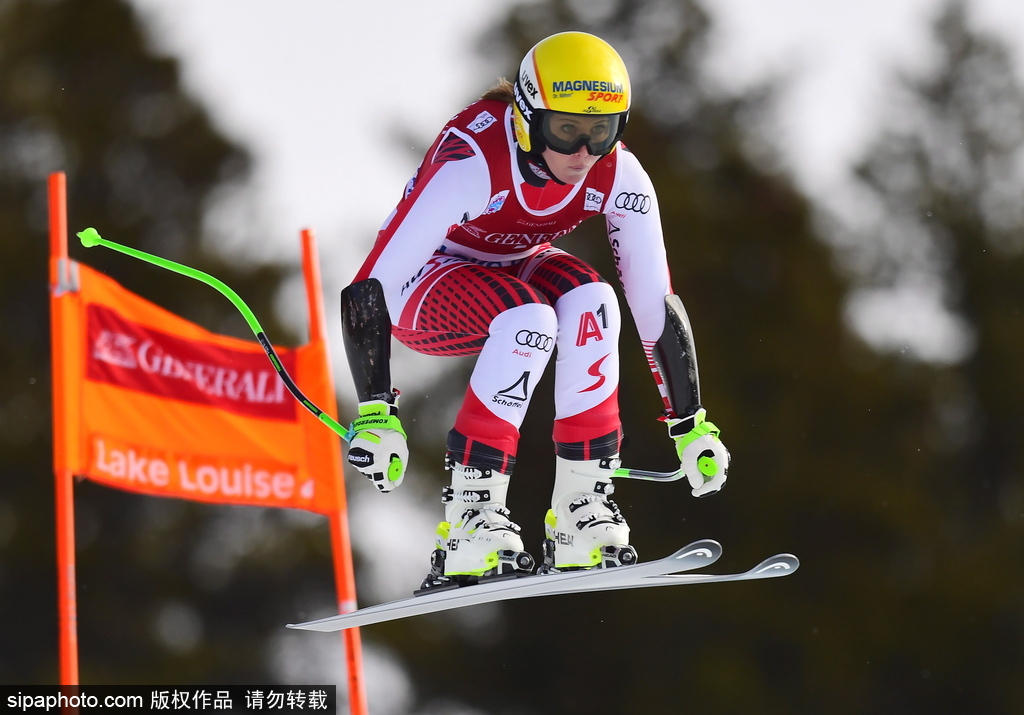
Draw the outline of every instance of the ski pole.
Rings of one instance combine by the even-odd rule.
[[[309,411],[344,440],[350,442],[355,432],[343,426],[317,406],[305,396],[294,382],[284,367],[254,313],[235,291],[218,279],[201,271],[167,259],[102,238],[96,230],[91,227],[77,233],[82,245],[88,248],[100,245],[171,271],[194,279],[210,286],[230,300],[243,316],[281,379],[294,397]]]

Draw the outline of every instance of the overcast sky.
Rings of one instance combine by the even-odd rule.
[[[286,233],[311,224],[324,234],[322,241],[338,241],[353,226],[375,228],[388,212],[419,158],[396,144],[394,130],[402,126],[428,138],[495,74],[510,74],[514,68],[489,65],[471,50],[481,29],[495,22],[508,4],[461,0],[360,3],[331,0],[132,0],[148,21],[158,45],[181,59],[187,86],[202,98],[223,128],[249,145],[257,156],[257,177],[272,226]],[[770,74],[784,72],[792,76],[782,104],[782,147],[810,187],[838,178],[877,118],[883,83],[894,66],[920,66],[927,59],[927,21],[941,5],[940,0],[717,0],[705,3],[715,22],[713,69],[722,84],[737,88]],[[1009,38],[1024,38],[1024,4],[1018,0],[973,0],[971,6],[980,23]]]
[[[427,144],[443,123],[495,77],[515,72],[473,52],[481,31],[496,22],[510,4],[465,0],[362,2],[328,0],[131,0],[143,15],[159,48],[181,59],[186,87],[201,98],[223,130],[254,152],[257,207],[246,207],[245,216],[260,221],[260,235],[274,237],[264,245],[252,245],[249,231],[236,232],[253,254],[297,261],[296,235],[303,226],[317,230],[327,296],[335,296],[354,274],[378,226],[393,207]],[[786,76],[778,120],[778,144],[804,189],[821,200],[841,196],[849,167],[885,112],[885,96],[895,68],[916,69],[928,63],[930,22],[944,3],[940,0],[706,0],[713,22],[711,73],[725,88],[738,89],[770,76]],[[876,344],[916,342],[922,355],[948,353],[958,340],[956,326],[926,317],[939,287],[919,286],[861,303],[860,324],[876,328]],[[1019,0],[968,0],[976,23],[1010,41],[1024,74],[1024,3]],[[284,291],[279,303],[287,319],[304,320],[301,286],[295,282]],[[873,320],[870,315],[904,315],[902,325]],[[233,253],[237,247],[225,238],[218,243]],[[400,130],[417,141],[395,139]],[[336,325],[331,319],[332,343],[337,344]],[[334,350],[335,365],[340,367],[340,349]],[[892,300],[903,300],[899,310],[892,310]]]
[[[241,141],[255,154],[255,206],[243,206],[243,216],[273,240],[255,246],[246,228],[221,238],[217,245],[234,255],[253,255],[297,262],[297,233],[306,226],[317,230],[328,308],[354,274],[376,230],[393,207],[431,138],[450,117],[495,77],[515,72],[474,52],[481,31],[497,22],[511,3],[453,0],[362,3],[334,0],[134,0],[159,48],[180,59],[187,88],[199,97],[225,132]],[[778,144],[803,188],[822,201],[842,196],[850,165],[885,114],[885,98],[895,68],[912,69],[928,65],[931,20],[944,4],[939,0],[705,0],[713,21],[711,73],[727,89],[740,89],[765,78],[785,76],[778,115]],[[935,309],[942,287],[935,282],[852,298],[850,320],[878,346],[910,350],[928,359],[953,359],[967,348],[962,328]],[[1009,40],[1024,74],[1024,4],[1021,0],[969,0],[970,13],[979,25]],[[295,279],[282,292],[278,303],[285,319],[301,323],[306,318],[301,284]],[[396,373],[405,365],[427,373],[444,366],[396,347]],[[335,369],[345,371],[337,320],[327,320]],[[343,398],[353,396],[347,380],[338,380]],[[417,141],[395,139],[400,130]]]
[[[318,231],[326,294],[333,297],[351,279],[378,225],[388,215],[427,142],[451,115],[497,75],[515,72],[473,52],[480,31],[493,24],[510,4],[473,1],[355,3],[336,0],[253,1],[249,0],[132,0],[148,20],[157,44],[182,60],[186,85],[203,99],[223,128],[254,150],[261,235],[275,237],[268,245],[248,247],[256,253],[293,261],[297,231],[308,225]],[[716,0],[704,3],[713,18],[711,73],[723,87],[737,90],[768,77],[786,76],[779,105],[778,144],[804,190],[825,202],[843,197],[849,168],[884,115],[894,69],[922,69],[930,60],[930,24],[944,0]],[[848,317],[876,346],[909,351],[929,360],[952,360],[969,350],[970,340],[957,320],[935,308],[942,300],[941,284],[927,280],[888,291],[852,295]],[[1024,3],[1019,0],[968,0],[973,21],[1009,41],[1024,74]],[[293,281],[278,301],[287,319],[304,320],[301,286]],[[427,372],[437,366],[396,348],[396,358]],[[336,321],[329,321],[332,343],[338,344]],[[398,129],[419,141],[397,141]],[[342,369],[340,349],[334,349],[335,366]]]

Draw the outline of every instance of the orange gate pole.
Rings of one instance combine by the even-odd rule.
[[[51,343],[54,461],[56,488],[56,539],[58,582],[59,666],[61,685],[79,685],[78,653],[73,471],[68,427],[69,401],[67,380],[65,375],[66,351],[72,349],[67,340],[67,332],[71,327],[67,292],[72,275],[72,267],[68,258],[66,180],[64,172],[50,174],[48,184],[49,222],[49,271],[51,314]]]
[[[339,613],[351,612],[357,609],[355,581],[343,478],[339,475],[336,488],[338,497],[337,509],[329,516],[336,589]],[[326,343],[326,326],[318,255],[313,230],[305,229],[301,232],[303,270],[306,288],[310,329],[310,341],[322,340]],[[351,715],[364,715],[368,713],[363,670],[361,639],[359,628],[344,630],[342,636],[345,647],[350,709]],[[337,406],[329,359],[327,369],[329,386],[328,395],[324,401],[323,409],[330,414],[337,414]]]

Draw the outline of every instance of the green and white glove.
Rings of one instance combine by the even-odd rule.
[[[362,402],[358,404],[359,417],[352,423],[351,430],[355,432],[349,446],[347,461],[371,481],[382,492],[390,492],[402,483],[409,458],[406,434],[398,417],[397,394],[395,404],[380,400]]]
[[[706,412],[702,407],[694,414],[685,418],[662,417],[674,442],[681,469],[691,485],[693,496],[698,497],[712,494],[720,490],[726,481],[730,456],[728,451],[719,438],[719,428],[705,419]]]

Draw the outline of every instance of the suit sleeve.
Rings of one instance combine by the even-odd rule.
[[[660,336],[665,326],[665,298],[672,290],[657,197],[652,182],[635,156],[620,146],[616,175],[610,196],[604,210],[610,243],[615,256],[618,273],[630,310],[647,353]]]
[[[448,128],[435,142],[399,204],[379,232],[375,245],[357,275],[355,281],[375,278],[380,281],[385,296],[390,300],[399,295],[403,286],[417,273],[443,241],[451,226],[480,215],[489,201],[490,178],[487,164],[479,148],[471,138],[454,128]]]

